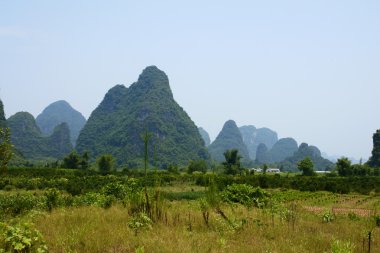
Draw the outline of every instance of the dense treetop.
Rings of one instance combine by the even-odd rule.
[[[380,167],[380,129],[378,129],[373,135],[373,146],[372,155],[367,163],[369,166],[376,167]]]
[[[204,143],[194,123],[187,114],[174,100],[169,84],[169,80],[165,73],[153,65],[144,69],[138,80],[128,88],[122,85],[117,85],[108,91],[100,105],[93,111],[77,140],[77,148],[79,152],[89,151],[93,158],[103,154],[111,154],[115,157],[118,164],[126,163],[133,167],[143,162],[144,143],[141,137],[145,130],[153,134],[149,141],[149,162],[160,167],[165,167],[171,164],[186,165],[189,160],[208,159],[208,154],[205,148]]]

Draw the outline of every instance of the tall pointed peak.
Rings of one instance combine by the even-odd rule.
[[[173,97],[172,92],[170,88],[168,76],[166,75],[164,71],[161,70],[155,66],[147,66],[142,72],[139,77],[137,82],[133,84],[130,88],[133,89],[138,89],[145,93],[154,92],[154,94],[168,96],[172,98]]]

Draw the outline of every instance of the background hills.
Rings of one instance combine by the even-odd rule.
[[[93,160],[97,157],[104,154],[110,154],[114,156],[118,164],[126,164],[131,167],[140,167],[143,160],[143,144],[142,136],[146,131],[151,133],[149,144],[149,162],[161,168],[171,165],[187,165],[190,160],[214,160],[218,162],[224,161],[224,152],[228,149],[238,149],[244,165],[248,167],[256,167],[264,164],[279,167],[286,171],[296,171],[297,162],[309,156],[315,164],[315,169],[320,170],[330,169],[333,163],[323,158],[318,148],[304,143],[299,146],[293,138],[286,138],[278,139],[278,135],[274,130],[267,128],[257,128],[252,125],[238,127],[233,120],[228,120],[212,144],[209,135],[205,129],[196,126],[184,110],[175,102],[166,74],[153,65],[144,69],[137,81],[127,88],[123,85],[116,85],[108,91],[99,105],[92,113],[87,122],[83,115],[70,106],[66,101],[60,100],[49,105],[38,115],[36,121],[32,115],[26,112],[19,112],[5,120],[3,106],[0,102],[0,127],[8,125],[11,129],[12,139],[18,154],[27,159],[61,159],[73,150],[74,144],[77,151],[81,153],[88,151]]]
[[[152,134],[149,144],[149,153],[150,163],[161,167],[165,167],[171,164],[176,165],[186,165],[190,160],[203,159],[209,159],[205,144],[194,123],[187,114],[174,100],[169,84],[169,80],[165,73],[153,65],[143,70],[137,81],[128,88],[122,85],[118,85],[109,90],[100,104],[92,113],[77,140],[77,148],[79,152],[89,151],[92,157],[107,153],[112,154],[119,164],[126,163],[132,166],[136,166],[142,161],[144,146],[141,136],[146,130]]]
[[[44,136],[48,136],[52,134],[55,127],[64,122],[67,123],[70,130],[71,141],[73,146],[75,146],[76,141],[79,135],[80,130],[82,129],[86,122],[85,117],[79,112],[72,108],[70,104],[64,100],[60,100],[51,104],[44,109],[42,113],[37,116],[36,121],[39,128]]]

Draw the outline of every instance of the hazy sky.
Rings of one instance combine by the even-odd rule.
[[[380,126],[380,0],[320,0],[216,1],[140,1],[67,1],[35,1],[0,0],[0,97],[4,103],[7,118],[19,111],[27,111],[36,116],[51,102],[63,99],[88,117],[101,101],[109,88],[121,83],[128,86],[137,79],[143,68],[149,65],[156,65],[168,75],[175,99],[187,112],[196,124],[206,129],[214,140],[226,120],[234,119],[239,126],[250,124],[260,127],[269,127],[276,131],[280,137],[293,137],[299,142],[305,142],[318,146],[322,151],[332,154],[369,158],[372,147],[372,135]]]

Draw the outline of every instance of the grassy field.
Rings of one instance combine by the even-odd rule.
[[[12,189],[0,191],[1,221],[9,227],[16,227],[26,223],[30,224],[30,230],[38,230],[44,240],[36,243],[46,244],[49,252],[213,252],[276,252],[280,253],[295,252],[368,252],[369,243],[372,252],[380,252],[380,238],[379,217],[380,197],[376,194],[363,195],[355,193],[347,194],[340,194],[328,192],[313,192],[279,189],[267,189],[265,204],[251,204],[223,201],[221,192],[217,192],[210,200],[210,188],[198,186],[193,183],[175,182],[165,186],[148,188],[151,212],[145,214],[137,209],[138,203],[145,198],[144,188],[139,188],[140,199],[129,198],[130,188],[122,188],[124,183],[115,183],[112,177],[112,183],[106,185],[97,192],[85,193],[73,196],[64,191],[49,189],[38,190]],[[0,231],[0,245],[6,249],[0,252],[37,252],[36,248],[29,251],[12,251],[5,242],[6,236],[4,231]],[[24,232],[22,239],[31,235]],[[371,231],[371,241],[367,238]],[[125,190],[128,194],[120,195]],[[134,184],[133,180],[127,184]]]

